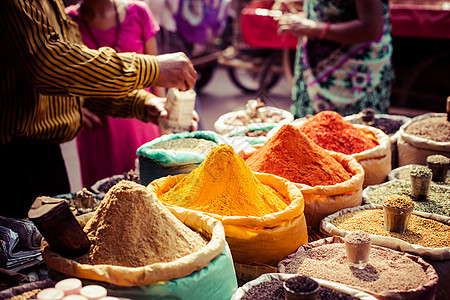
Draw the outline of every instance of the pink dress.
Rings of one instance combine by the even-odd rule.
[[[90,187],[97,181],[114,175],[121,174],[135,168],[136,151],[139,146],[160,136],[159,127],[152,123],[146,123],[136,119],[121,119],[109,117],[101,117],[105,125],[86,130],[82,130],[77,137],[77,141],[83,186]],[[130,52],[143,53],[144,47],[144,42],[150,39],[159,31],[159,27],[145,2],[137,0],[129,0],[125,18],[120,24],[119,38],[117,42],[116,52]],[[106,30],[91,28],[93,38],[79,14],[79,5],[73,5],[66,8],[66,12],[70,18],[78,24],[84,44],[90,48],[96,49],[97,45],[113,47],[116,41],[117,26]]]

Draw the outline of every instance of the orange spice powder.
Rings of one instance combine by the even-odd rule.
[[[323,111],[307,119],[299,128],[303,132],[318,145],[325,149],[350,155],[371,149],[378,145],[378,143],[373,135],[366,134],[361,130],[345,119],[340,115],[333,111]]]
[[[305,184],[310,186],[323,185],[333,185],[350,179],[352,175],[333,157],[322,148],[318,146],[313,142],[295,126],[287,124],[281,127],[273,137],[268,140],[265,144],[246,160],[247,165],[254,171],[276,175],[287,179],[292,182]]]

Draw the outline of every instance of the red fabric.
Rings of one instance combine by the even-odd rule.
[[[428,6],[396,5],[391,5],[390,8],[392,28],[392,35],[402,37],[434,38],[450,38],[450,10],[442,10]]]
[[[252,47],[276,49],[289,48],[296,48],[298,42],[298,38],[290,34],[282,35],[277,35],[277,22],[270,16],[266,15],[262,15],[259,13],[268,13],[273,4],[273,1],[262,1],[251,3],[242,10],[241,19],[241,30],[243,41],[247,44]]]

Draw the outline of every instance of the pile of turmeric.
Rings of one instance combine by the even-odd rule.
[[[291,182],[305,184],[310,186],[323,185],[333,185],[350,179],[352,175],[331,155],[313,142],[295,126],[289,124],[285,124],[260,148],[249,157],[245,161],[252,171],[273,174],[290,180]]]
[[[289,200],[272,188],[258,180],[241,157],[236,154],[231,146],[222,145],[213,148],[201,165],[192,171],[173,187],[171,189],[160,196],[160,201],[178,206],[200,211],[212,213],[224,216],[252,216],[261,217],[268,214],[284,210],[289,204]]]
[[[333,111],[323,111],[307,119],[303,124],[298,128],[317,144],[325,149],[350,155],[371,149],[378,145],[378,143],[373,135],[368,134],[357,128],[350,122],[346,120],[339,114]]]

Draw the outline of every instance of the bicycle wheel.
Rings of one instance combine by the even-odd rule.
[[[261,77],[261,72],[256,72],[252,70],[242,68],[228,67],[228,74],[232,82],[241,90],[246,93],[256,93],[260,90],[261,84],[260,85]],[[267,74],[266,83],[266,90],[270,90],[278,81],[280,77],[279,75],[274,73]]]

